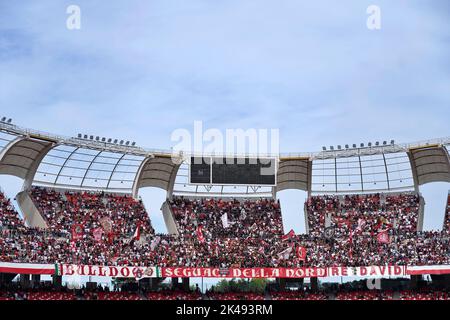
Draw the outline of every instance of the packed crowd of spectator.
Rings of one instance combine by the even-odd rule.
[[[447,199],[446,213],[445,216],[444,225],[444,229],[446,233],[450,235],[450,192]]]
[[[408,290],[404,290],[399,293],[399,299],[402,300],[450,300],[450,293],[448,292],[436,290],[424,290],[416,291]]]
[[[38,187],[33,187],[30,192],[30,196],[48,225],[49,230],[59,232],[70,233],[73,225],[81,225],[83,229],[83,238],[89,237],[95,229],[102,228],[104,231],[102,236],[105,241],[108,234],[115,236],[122,237],[133,234],[139,225],[143,234],[154,234],[148,215],[142,201],[135,200],[133,197],[124,195],[122,196],[103,193],[81,192],[67,192],[63,193],[50,189]],[[104,230],[108,228],[109,223],[111,230]]]
[[[201,226],[203,234],[206,239],[244,238],[266,238],[283,235],[283,228],[281,212],[279,202],[274,200],[263,199],[254,201],[222,200],[207,199],[193,200],[182,198],[175,198],[170,204],[178,227],[178,231],[185,237],[196,237],[197,228]]]
[[[274,300],[328,300],[328,295],[324,293],[305,293],[304,291],[298,290],[294,290],[296,291],[285,291],[281,292],[271,293],[271,299]]]
[[[309,228],[309,234],[314,237],[321,237],[325,235],[325,230],[328,228],[333,229],[333,238],[349,237],[350,233],[373,236],[379,230],[394,230],[400,233],[417,231],[420,197],[416,194],[403,193],[396,195],[373,194],[369,195],[315,196],[309,198],[306,203]]]
[[[335,297],[335,300],[392,300],[394,299],[393,294],[394,293],[390,291],[370,290],[366,290],[362,291],[356,291],[342,292],[338,292]]]
[[[146,211],[142,203],[129,197],[99,193],[58,192],[34,187],[30,195],[50,228],[43,230],[26,227],[9,201],[2,194],[0,198],[0,228],[3,236],[0,240],[0,261],[6,262],[55,263],[74,263],[94,265],[121,265],[207,267],[288,267],[311,266],[317,267],[342,266],[450,264],[450,248],[448,236],[440,232],[417,232],[418,196],[410,194],[387,196],[374,195],[362,196],[347,196],[343,198],[323,196],[310,198],[307,203],[310,234],[284,236],[279,202],[273,200],[233,201],[215,200],[192,200],[176,198],[170,203],[180,235],[155,235]],[[331,225],[338,229],[331,238],[324,235],[325,225],[331,212]],[[387,230],[389,241],[381,243],[377,238],[378,229]],[[82,225],[81,239],[73,240],[73,225]],[[133,240],[133,234],[139,225],[143,234],[139,240]],[[100,239],[94,236],[93,231],[100,229],[104,231]],[[296,254],[299,247],[307,251],[304,258]],[[339,225],[340,218],[351,222]],[[365,223],[357,222],[363,218]]]

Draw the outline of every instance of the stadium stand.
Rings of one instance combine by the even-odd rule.
[[[443,230],[449,234],[450,234],[450,191],[447,200],[446,212],[445,217]]]
[[[306,293],[302,291],[297,290],[295,291],[289,291],[273,293],[271,295],[272,300],[328,300],[328,295],[324,293]]]
[[[202,298],[202,294],[195,292],[191,292],[173,291],[165,290],[167,291],[153,292],[149,292],[146,296],[148,300],[190,300],[190,301],[203,299]]]
[[[400,291],[399,298],[401,300],[450,300],[450,295],[448,292],[436,290],[437,291],[430,290],[414,291],[410,290]]]
[[[37,187],[33,187],[30,192],[31,197],[49,226],[50,230],[70,234],[73,225],[80,224],[84,230],[83,234],[91,235],[94,230],[109,222],[111,226],[110,234],[122,237],[132,235],[139,226],[144,234],[154,234],[148,215],[142,203],[129,196],[124,196],[101,193],[85,192],[67,192],[63,193],[49,189]],[[102,240],[107,240],[105,233]]]
[[[170,202],[173,213],[177,223],[179,233],[186,237],[195,237],[198,226],[201,226],[204,236],[209,239],[226,238],[234,238],[238,237],[245,238],[261,238],[270,237],[283,234],[283,227],[280,206],[278,201],[268,199],[264,199],[253,201],[239,201],[235,199],[228,201],[220,199],[207,199],[193,200],[181,198],[175,198]]]
[[[350,233],[356,233],[366,235],[372,235],[380,229],[394,229],[399,232],[412,232],[417,231],[417,226],[419,210],[419,203],[420,199],[418,195],[414,194],[403,193],[403,194],[385,196],[381,194],[365,195],[323,196],[318,196],[310,197],[307,201],[307,211],[310,235],[314,237],[323,237],[326,228],[333,228],[333,238],[348,237]]]
[[[246,300],[250,301],[261,300],[265,300],[265,298],[263,294],[252,293],[248,292],[238,293],[222,293],[210,292],[206,294],[206,299],[211,300]]]
[[[370,291],[364,291],[342,292],[338,292],[335,298],[335,300],[393,300],[393,292],[389,291],[377,291],[374,290]]]
[[[310,198],[307,203],[312,235],[283,236],[279,203],[271,200],[238,201],[174,199],[172,206],[180,232],[179,236],[155,235],[146,211],[141,202],[128,197],[100,193],[58,192],[41,188],[33,188],[30,194],[49,225],[49,230],[40,230],[26,227],[20,217],[2,193],[1,200],[0,224],[3,236],[0,240],[0,260],[4,262],[58,263],[76,263],[96,265],[140,265],[212,267],[230,267],[329,266],[406,265],[449,264],[449,240],[439,232],[416,232],[418,197],[410,194],[386,196],[383,204],[378,195],[360,197],[347,195],[343,202],[336,197],[327,196]],[[336,217],[342,215],[353,222],[340,229],[330,238],[324,235],[327,207]],[[388,241],[381,243],[375,236],[379,229],[387,229]],[[143,235],[138,242],[133,240],[133,234],[138,226],[142,226]],[[299,257],[294,248],[305,247],[306,258]],[[95,229],[101,229],[103,234],[98,239],[94,234]],[[73,231],[75,225],[82,225],[81,230]],[[375,218],[381,212],[384,220]],[[368,220],[365,224],[357,223],[362,219]],[[107,219],[108,223],[102,225],[101,219]],[[108,227],[112,232],[105,236]],[[206,215],[209,207],[211,218]],[[222,220],[225,213],[228,221]],[[360,209],[350,210],[353,206]],[[81,237],[75,241],[74,236]]]

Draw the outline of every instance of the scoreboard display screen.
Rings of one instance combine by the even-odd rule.
[[[211,184],[211,159],[207,158],[191,157],[190,172],[190,182],[194,184]]]
[[[191,183],[196,184],[234,185],[245,185],[272,186],[276,184],[276,162],[274,158],[193,158],[191,160],[190,173]]]

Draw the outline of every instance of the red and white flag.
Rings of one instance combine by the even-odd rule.
[[[282,241],[286,241],[290,240],[290,239],[295,237],[295,233],[293,229],[291,229],[290,232],[285,235],[282,236]]]
[[[379,243],[389,244],[390,240],[387,230],[383,230],[385,231],[380,231],[377,236],[377,239]]]
[[[133,236],[133,240],[139,241],[140,239],[141,232],[140,231],[140,223],[138,223],[134,234]]]
[[[197,228],[197,232],[196,230],[198,240],[200,243],[204,243],[205,241],[205,240],[202,229],[203,229],[203,226],[201,225],[200,224]]]
[[[304,261],[305,261],[307,252],[305,247],[299,246],[297,246],[296,251],[297,256],[299,260]]]
[[[82,239],[83,237],[84,232],[83,225],[79,224],[74,224],[72,227],[72,241],[76,241]]]
[[[291,246],[289,247],[278,254],[278,258],[281,260],[285,260],[289,259],[290,256],[293,250],[293,247]]]

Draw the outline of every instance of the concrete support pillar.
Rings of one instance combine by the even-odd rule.
[[[420,275],[412,275],[410,281],[410,289],[417,289],[418,287],[419,282],[422,278],[422,276]]]
[[[62,286],[62,276],[56,275],[52,275],[53,281],[53,286],[56,288],[61,288]]]
[[[160,278],[151,278],[150,281],[150,290],[152,290],[156,291],[158,288],[158,286],[160,282]]]
[[[182,278],[182,287],[183,291],[188,292],[190,291],[190,278]]]
[[[20,284],[22,288],[30,288],[30,275],[28,274],[20,274]]]
[[[31,284],[33,288],[38,287],[40,283],[41,279],[41,277],[38,273],[37,275],[32,275],[31,280]]]
[[[277,283],[279,287],[280,292],[281,291],[285,291],[286,289],[286,279],[284,278],[277,278]]]
[[[171,279],[172,287],[173,289],[177,289],[179,284],[179,279],[177,278],[173,278]]]
[[[311,279],[310,277],[311,289],[313,292],[317,292],[318,290],[318,278],[316,277],[312,277]]]

